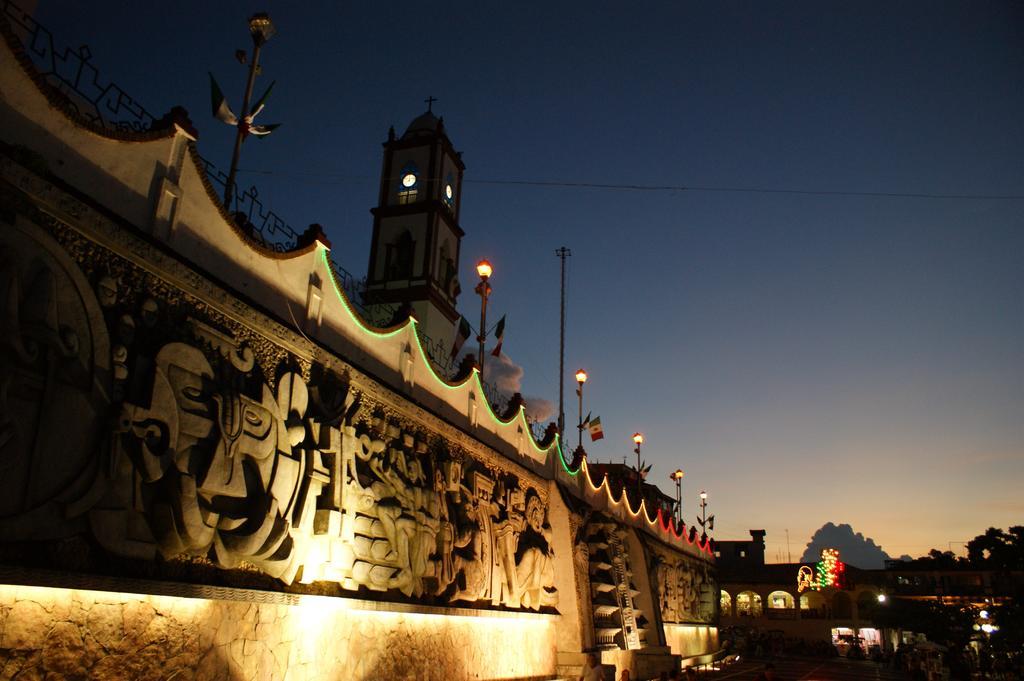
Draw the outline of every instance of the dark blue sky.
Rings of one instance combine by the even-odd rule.
[[[602,417],[607,438],[590,448],[594,459],[620,459],[634,430],[645,431],[656,483],[681,465],[689,520],[700,488],[708,488],[722,538],[740,537],[751,527],[765,527],[773,560],[789,528],[795,554],[824,521],[847,522],[894,554],[924,552],[1024,518],[1024,201],[896,198],[686,191],[676,192],[524,187],[471,182],[480,179],[946,194],[1024,195],[1024,6],[1019,2],[680,3],[276,3],[58,3],[41,0],[37,17],[68,45],[89,44],[102,71],[158,114],[175,104],[185,104],[200,131],[200,152],[227,166],[232,131],[210,118],[206,71],[212,70],[237,109],[245,74],[232,52],[249,44],[244,20],[255,10],[269,10],[280,32],[265,48],[262,83],[279,82],[260,121],[285,123],[270,139],[247,142],[241,166],[272,173],[240,176],[295,226],[323,222],[344,267],[364,274],[384,138],[390,124],[401,132],[430,94],[467,166],[462,213],[464,290],[474,262],[484,255],[495,264],[493,308],[508,315],[505,349],[525,370],[523,393],[557,400],[558,264],[553,249],[571,247],[567,365],[590,370],[586,407]],[[478,302],[467,292],[460,304],[471,320]]]

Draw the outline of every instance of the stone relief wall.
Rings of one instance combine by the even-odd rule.
[[[68,510],[86,498],[101,466],[96,456],[110,402],[111,354],[104,319],[86,278],[57,244],[37,230],[27,232],[9,227],[0,220],[0,486],[0,536],[12,540],[32,537],[64,523]]]
[[[130,262],[83,238],[78,232],[46,215],[35,215],[33,224],[19,216],[0,230],[0,343],[0,445],[8,474],[0,478],[0,529],[6,539],[62,540],[84,534],[110,555],[143,561],[178,561],[273,577],[285,585],[330,583],[340,590],[386,592],[429,603],[454,603],[537,610],[555,605],[553,542],[547,516],[546,486],[493,456],[484,458],[403,415],[400,404],[383,402],[352,369],[341,373],[285,349]]]
[[[711,566],[708,562],[697,559],[648,543],[653,558],[658,594],[658,603],[663,623],[697,623],[714,624],[717,620],[716,608],[718,591]]]
[[[350,611],[316,597],[305,597],[318,602],[293,605],[123,594],[33,587],[0,586],[0,679],[166,679],[176,681],[230,681],[273,679],[312,679],[451,681],[474,679],[550,678],[556,668],[551,619],[534,620],[439,616]]]
[[[548,512],[549,483],[439,419],[253,308],[221,291],[209,281],[163,252],[66,196],[51,202],[67,222],[57,220],[0,182],[0,472],[0,565],[250,588],[256,600],[272,591],[343,596],[429,606],[553,611],[561,597],[576,601],[580,646],[615,646],[615,635],[600,628],[596,618],[621,609],[614,599],[592,610],[595,589],[606,596],[600,542],[590,535],[594,512],[582,498],[571,504],[557,563]],[[565,618],[506,612],[524,620],[350,611],[203,599],[171,599],[173,604],[156,605],[157,597],[81,592],[49,602],[59,590],[0,586],[0,653],[0,678],[91,674],[193,678],[281,678],[283,668],[296,678],[508,678],[548,676],[555,670],[555,629]],[[648,538],[642,540],[656,567],[651,571],[663,622],[715,623],[711,564]],[[649,633],[648,613],[630,607],[642,648]],[[697,651],[707,640],[688,640],[686,650]],[[639,595],[626,574],[625,596]],[[622,523],[608,516],[611,531]]]

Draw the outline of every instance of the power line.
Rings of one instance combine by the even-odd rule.
[[[874,197],[899,198],[950,199],[981,200],[1024,200],[1024,195],[943,194],[939,193],[881,192],[791,189],[775,188],[712,186],[613,184],[580,182],[468,179],[463,181],[481,184],[576,188],[586,188],[643,191],[747,193],[822,196]]]
[[[571,181],[518,180],[496,179],[475,179],[465,178],[464,183],[500,186],[513,186],[574,189],[599,189],[603,190],[680,193],[684,192],[770,194],[814,196],[829,196],[883,198],[900,198],[966,200],[1024,200],[1024,194],[963,194],[920,192],[897,192],[799,189],[785,188],[693,185],[669,185],[602,183]],[[298,172],[275,170],[239,169],[239,172],[255,174],[327,179],[368,181],[374,179],[368,176],[359,176],[330,173]]]

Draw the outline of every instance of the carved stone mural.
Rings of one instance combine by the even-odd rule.
[[[553,544],[544,490],[494,460],[482,460],[368,396],[350,381],[321,367],[263,347],[258,354],[221,316],[200,317],[203,310],[114,256],[84,250],[77,235],[58,227],[56,236],[81,255],[82,273],[42,229],[27,226],[25,231],[4,230],[1,272],[5,353],[0,364],[0,443],[9,472],[0,521],[65,535],[84,530],[108,553],[132,559],[183,561],[267,575],[287,584],[329,582],[346,591],[393,592],[418,601],[539,610],[556,605]],[[46,465],[34,452],[60,449],[54,437],[73,445],[59,465]],[[49,501],[63,503],[28,525],[22,522]]]
[[[663,621],[669,623],[714,623],[716,619],[716,600],[715,596],[718,592],[710,566],[707,562],[698,560],[668,550],[654,549],[654,557],[659,606]]]
[[[244,561],[271,575],[290,583],[301,564],[304,536],[312,533],[314,501],[329,478],[318,449],[308,443],[312,424],[305,418],[310,396],[301,377],[289,371],[279,379],[276,392],[264,383],[246,392],[243,371],[253,369],[252,356],[232,350],[214,366],[198,348],[175,341],[162,347],[154,357],[151,393],[145,404],[124,403],[116,427],[115,450],[131,462],[133,481],[155,542],[164,558],[183,554],[206,555],[222,567],[234,568]],[[108,549],[121,552],[116,541],[107,544]]]
[[[103,437],[102,427],[110,399],[110,348],[101,310],[84,276],[53,239],[19,220],[15,225],[0,221],[0,534],[8,540],[55,538],[73,532],[73,518],[79,505],[88,502],[101,465],[96,455]]]

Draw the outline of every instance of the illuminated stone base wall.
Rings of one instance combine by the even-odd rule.
[[[681,656],[685,659],[690,657],[701,656],[718,650],[718,630],[714,626],[666,624],[665,629],[666,644],[670,647],[672,654]]]
[[[469,679],[552,679],[556,666],[553,619],[541,617],[486,617],[367,611],[354,608],[349,601],[306,596],[296,605],[198,599],[49,588],[0,585],[0,679],[86,678],[93,679],[171,679],[175,681],[305,679],[355,680],[384,679],[448,680]]]

